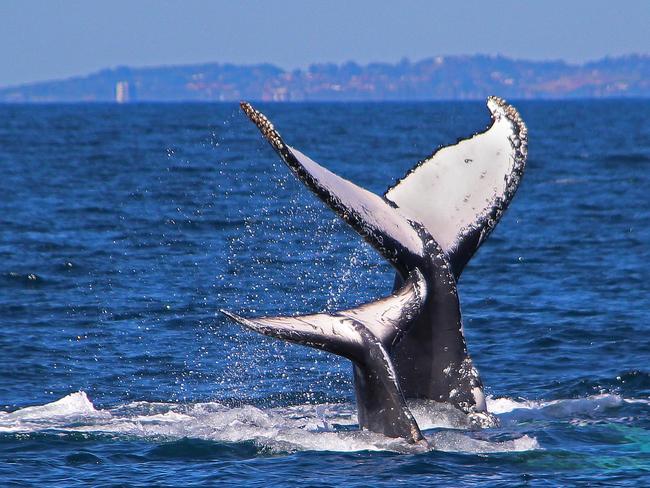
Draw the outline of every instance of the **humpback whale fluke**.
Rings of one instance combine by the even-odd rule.
[[[402,288],[388,297],[347,310],[339,311],[332,314],[324,313],[291,317],[264,317],[248,319],[221,309],[226,316],[255,331],[265,335],[324,350],[350,359],[354,364],[354,373],[357,395],[358,414],[360,427],[392,437],[403,437],[413,444],[424,440],[419,428],[406,405],[390,356],[393,347],[408,330],[414,319],[420,313],[426,291],[426,281],[417,269],[412,272]]]
[[[260,333],[323,349],[350,358],[355,362],[355,382],[360,426],[386,435],[403,437],[414,442],[422,437],[404,401],[404,397],[449,402],[469,414],[486,412],[482,383],[468,353],[463,333],[461,313],[456,283],[468,261],[493,229],[513,197],[522,176],[527,154],[527,130],[517,111],[500,98],[489,96],[487,104],[493,122],[485,131],[438,150],[418,164],[380,197],[332,173],[286,143],[268,119],[245,101],[240,106],[296,176],[340,217],[348,223],[396,269],[395,295],[377,302],[333,315],[319,314],[302,317],[246,319],[224,311],[231,318]],[[382,324],[387,315],[394,325],[386,329]],[[381,330],[396,331],[394,335],[383,336]]]

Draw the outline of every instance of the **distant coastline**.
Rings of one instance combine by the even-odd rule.
[[[397,101],[420,100],[477,100],[493,94],[513,99],[639,98],[650,98],[650,54],[635,54],[618,57],[610,57],[582,64],[570,64],[563,61],[537,61],[517,60],[499,56],[474,55],[462,56],[438,56],[415,62],[404,60],[398,63],[372,63],[364,66],[353,62],[341,64],[314,64],[305,69],[287,71],[271,64],[243,65],[211,63],[207,64],[140,68],[124,67],[103,70],[84,76],[0,88],[0,103],[114,102],[118,103],[200,101],[237,101],[243,99],[254,101]]]

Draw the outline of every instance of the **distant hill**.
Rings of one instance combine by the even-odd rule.
[[[562,61],[536,61],[516,60],[498,56],[475,55],[471,56],[441,56],[413,62],[357,64],[353,62],[341,64],[314,64],[303,70],[286,71],[271,64],[241,65],[213,63],[209,64],[144,68],[121,67],[103,70],[86,76],[0,88],[0,103],[34,102],[233,101],[244,99],[272,101],[401,100],[461,100],[480,99],[492,94],[515,99],[639,97],[650,98],[650,55],[633,55],[604,59],[579,65],[568,64]]]

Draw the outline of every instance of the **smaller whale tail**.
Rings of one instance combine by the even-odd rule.
[[[404,399],[389,353],[393,346],[398,343],[420,311],[425,293],[425,281],[419,270],[414,270],[401,288],[390,296],[352,309],[335,312],[291,317],[272,317],[246,318],[221,309],[226,316],[258,333],[327,351],[344,357],[353,361],[355,368],[355,381],[363,384],[364,388],[357,388],[357,392],[364,391],[357,398],[360,427],[392,437],[402,437],[411,443],[426,442]]]

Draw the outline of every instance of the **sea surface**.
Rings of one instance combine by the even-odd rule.
[[[350,362],[335,356],[259,336],[232,323],[217,312],[222,308],[249,315],[336,310],[386,295],[392,288],[393,272],[371,248],[296,181],[235,104],[70,105],[0,106],[0,486],[9,486],[383,486],[497,486],[650,485],[650,101],[514,102],[529,127],[529,161],[522,184],[503,220],[466,269],[459,283],[468,346],[486,386],[489,409],[500,418],[500,427],[469,431],[447,410],[416,409],[415,414],[434,448],[423,453],[398,440],[357,430]],[[379,194],[437,147],[486,128],[490,118],[483,102],[456,103],[324,104],[260,104],[289,143],[343,176]]]

